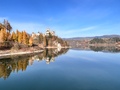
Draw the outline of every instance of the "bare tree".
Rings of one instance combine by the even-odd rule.
[[[12,28],[9,22],[7,22],[9,21],[4,19],[4,22],[3,22],[6,29],[10,32],[11,32]]]
[[[9,22],[8,21],[7,29],[10,33],[12,29],[12,28]]]

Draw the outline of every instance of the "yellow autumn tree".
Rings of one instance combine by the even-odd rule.
[[[6,29],[3,29],[4,41],[7,41],[7,36],[8,38],[7,33]]]
[[[10,41],[11,39],[11,33],[9,32],[7,32],[7,41]]]
[[[12,33],[11,39],[14,41],[16,41],[16,35],[14,31]]]
[[[2,42],[6,41],[6,33],[4,29],[1,29],[0,34],[0,42]]]
[[[23,36],[21,31],[20,33],[19,31],[18,39],[18,43],[22,43]]]
[[[29,43],[29,38],[28,34],[24,31],[23,32],[23,44],[24,44],[28,45]]]
[[[27,42],[26,40],[27,44],[28,46],[29,44],[29,42],[30,36],[31,35],[27,34]]]
[[[20,32],[17,30],[16,31],[16,41],[18,41],[18,37]]]
[[[3,42],[3,38],[2,29],[0,32],[0,42]]]
[[[33,44],[33,38],[31,36],[29,40],[29,45],[32,46]]]

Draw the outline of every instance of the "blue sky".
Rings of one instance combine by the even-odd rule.
[[[0,22],[1,22],[5,19],[7,19],[11,24],[14,30],[18,29],[19,30],[25,30],[29,33],[35,32],[36,34],[39,30],[39,32],[45,33],[46,29],[49,28],[55,31],[57,35],[64,38],[75,37],[97,36],[98,36],[106,34],[120,34],[120,0],[0,0]]]

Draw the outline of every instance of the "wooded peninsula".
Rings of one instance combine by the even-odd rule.
[[[23,54],[32,53],[43,52],[41,51],[45,48],[57,48],[59,49],[64,48],[68,48],[69,46],[67,42],[61,38],[55,35],[55,31],[51,31],[50,29],[47,29],[45,34],[39,32],[37,33],[32,32],[32,34],[30,34],[24,30],[25,31],[13,30],[12,32],[12,27],[8,21],[9,20],[4,20],[3,23],[0,23],[0,56],[6,55]]]

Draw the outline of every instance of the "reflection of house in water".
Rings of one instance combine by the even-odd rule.
[[[39,62],[40,61],[46,61],[46,64],[50,64],[50,63],[55,61],[55,57],[57,57],[57,56],[62,54],[63,53],[67,52],[69,50],[67,49],[61,49],[61,51],[57,51],[57,49],[45,49],[43,53],[40,53],[36,55],[31,55],[33,56],[29,55],[31,56],[16,56],[11,58],[1,59],[0,60],[0,78],[4,78],[5,79],[9,77],[12,71],[13,72],[25,71],[28,65],[33,65],[33,64],[35,60]]]
[[[34,59],[29,59],[29,65],[32,65],[34,61]]]
[[[50,64],[48,63],[53,62],[55,61],[55,57],[50,57],[52,58],[48,57],[46,59],[46,64]]]
[[[55,57],[52,57],[51,60],[51,62],[54,62],[55,61]]]
[[[43,53],[33,56],[30,60],[29,63],[31,66],[33,64],[34,60],[40,61],[45,60],[47,65],[48,64],[50,64],[48,63],[53,62],[55,61],[55,57],[56,57],[61,54],[64,53],[66,53],[68,49],[64,49],[58,50],[57,48],[55,49],[45,49]]]

